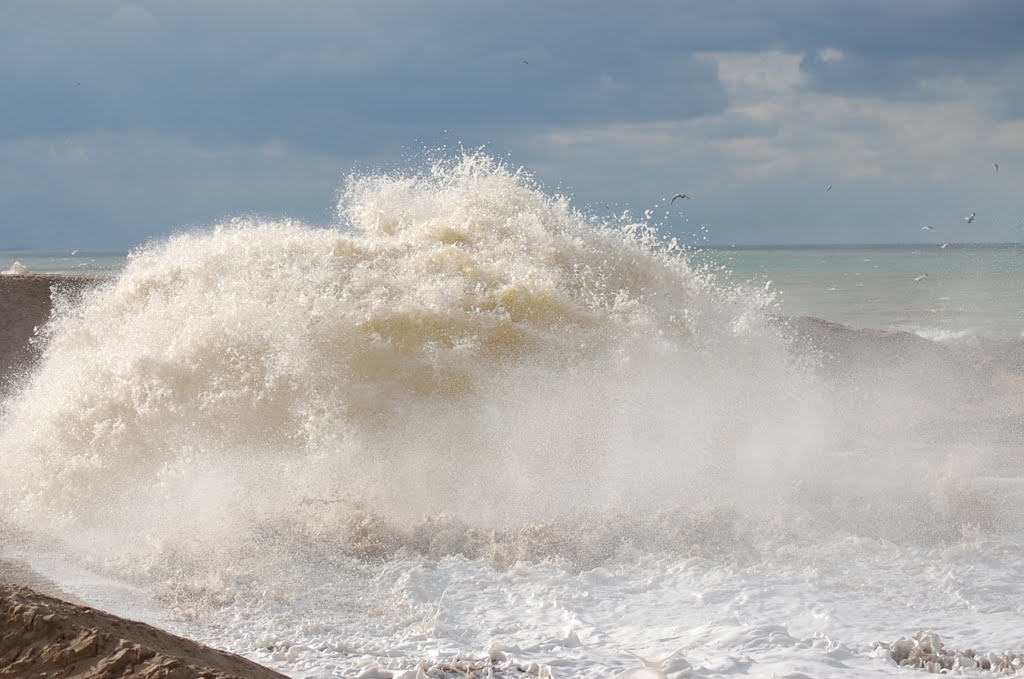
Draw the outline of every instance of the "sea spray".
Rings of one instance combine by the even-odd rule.
[[[336,225],[318,229],[297,222],[239,218],[137,249],[121,275],[79,297],[58,296],[55,315],[35,339],[40,356],[31,373],[17,376],[4,403],[0,437],[0,544],[80,598],[306,677],[493,671],[497,677],[550,667],[556,676],[609,677],[641,668],[640,659],[673,658],[669,674],[779,676],[797,671],[821,677],[892,670],[897,654],[874,642],[925,628],[954,648],[1017,648],[1022,618],[1019,412],[1021,381],[1014,345],[973,358],[924,339],[781,316],[764,286],[734,285],[643,223],[600,219],[545,191],[528,176],[479,153],[405,172],[351,176],[341,188]]]
[[[45,352],[24,388],[6,403],[0,446],[4,460],[0,505],[7,521],[58,536],[74,551],[132,577],[173,577],[184,570],[215,573],[233,565],[273,573],[302,561],[334,564],[340,554],[362,559],[459,554],[505,566],[522,559],[562,558],[589,568],[629,549],[736,555],[737,526],[792,529],[789,506],[835,490],[825,457],[840,445],[842,413],[807,356],[794,352],[765,292],[729,285],[664,243],[647,224],[604,222],[543,191],[529,176],[480,153],[433,163],[421,172],[351,176],[340,194],[337,226],[317,229],[297,222],[239,218],[135,250],[121,275],[57,315],[44,333]]]

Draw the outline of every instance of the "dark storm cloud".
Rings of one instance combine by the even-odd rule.
[[[255,143],[272,138],[319,149],[357,149],[367,141],[360,124],[444,126],[521,124],[554,126],[686,119],[721,111],[729,104],[712,65],[693,56],[702,51],[782,49],[807,53],[803,66],[814,88],[848,94],[900,95],[919,78],[950,72],[975,75],[1023,49],[1016,29],[1024,24],[1024,3],[1008,1],[950,2],[780,2],[680,3],[650,0],[625,6],[586,2],[481,4],[477,2],[410,3],[308,2],[296,6],[237,2],[132,4],[113,1],[85,3],[15,3],[0,11],[0,86],[7,104],[0,109],[0,135],[6,138],[139,129],[184,135],[202,144]],[[843,61],[823,61],[815,52],[828,46],[845,52]]]
[[[207,144],[283,139],[308,147],[345,146],[366,136],[353,127],[364,124],[449,126],[506,123],[554,125],[687,118],[722,110],[728,102],[711,64],[691,58],[684,42],[669,40],[653,6],[633,17],[591,17],[566,6],[552,10],[539,3],[483,14],[476,3],[404,6],[393,3],[311,3],[299,17],[288,17],[289,9],[253,11],[244,2],[192,7],[157,3],[130,10],[111,2],[66,6],[61,20],[53,21],[48,3],[23,7],[5,22],[0,83],[10,104],[0,109],[0,135],[7,137],[69,135],[94,130],[142,129],[181,134]]]
[[[982,69],[1024,50],[1018,31],[1024,24],[1024,3],[1007,0],[836,1],[684,3],[651,0],[623,6],[580,1],[493,3],[312,2],[259,7],[245,2],[126,4],[112,1],[86,3],[15,3],[2,10],[2,83],[14,103],[6,112],[5,134],[34,122],[43,128],[150,120],[180,127],[183,116],[192,116],[193,122],[245,132],[291,112],[298,127],[332,121],[445,119],[454,123],[513,118],[562,124],[579,120],[642,120],[693,116],[720,109],[724,100],[711,71],[690,60],[696,52],[775,48],[809,52],[805,64],[817,87],[891,90],[892,83],[953,69]],[[851,57],[847,63],[816,60],[814,50],[833,46]],[[601,88],[601,75],[610,76],[620,89]]]
[[[836,0],[832,3],[809,0],[793,0],[779,3],[765,3],[760,12],[769,16],[767,22],[786,45],[795,48],[835,47],[860,54],[894,58],[932,56],[945,59],[969,60],[973,58],[1020,52],[1022,48],[1017,30],[1024,15],[1024,6],[1014,0],[905,0],[898,2],[883,0]]]
[[[220,0],[12,0],[0,3],[0,201],[0,248],[4,242],[66,243],[137,242],[150,233],[249,209],[322,221],[336,183],[348,170],[398,164],[423,147],[483,144],[522,163],[545,162],[556,182],[574,176],[565,152],[554,158],[543,140],[618,123],[630,139],[630,124],[698,120],[708,165],[716,161],[716,150],[740,139],[761,137],[781,155],[807,140],[778,141],[780,116],[734,109],[709,52],[756,54],[770,50],[803,56],[804,89],[844,96],[926,100],[945,96],[920,81],[947,76],[998,83],[998,95],[975,103],[983,120],[1024,116],[1024,87],[1014,68],[1024,63],[1024,43],[1017,34],[1024,21],[1024,3],[1013,0],[766,0],[510,1],[309,0],[281,3]],[[673,168],[686,158],[665,157],[659,142],[635,147],[623,142],[603,181],[624,195],[644,194],[667,170],[631,184],[629,167]],[[846,134],[872,134],[877,122],[848,115],[841,123]],[[799,106],[782,94],[765,90],[763,104]],[[822,49],[840,50],[842,59],[822,58]]]
[[[812,78],[809,87],[816,90],[851,96],[867,95],[900,98],[930,97],[934,94],[915,89],[919,81],[943,76],[975,78],[996,75],[1024,57],[1024,42],[1020,37],[1020,27],[1024,25],[1024,4],[1013,0],[980,0],[976,2],[915,0],[904,2],[878,2],[795,3],[779,15],[777,23],[782,44],[788,50],[806,53],[801,68]],[[845,57],[839,60],[823,60],[817,51],[825,48],[839,49]]]

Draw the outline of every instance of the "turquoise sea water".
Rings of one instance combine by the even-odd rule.
[[[731,271],[732,278],[760,286],[769,282],[779,294],[781,312],[792,315],[809,315],[857,327],[904,330],[932,339],[948,339],[976,333],[1003,336],[1020,336],[1024,331],[1024,301],[1019,292],[1024,289],[1024,246],[1019,244],[987,245],[951,244],[944,248],[934,245],[899,245],[828,247],[783,247],[711,250],[705,255]]]

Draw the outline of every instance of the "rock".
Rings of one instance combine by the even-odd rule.
[[[58,677],[69,679],[113,679],[130,676],[134,679],[283,679],[283,675],[238,656],[213,649],[142,623],[128,620],[85,606],[76,605],[18,586],[0,584],[0,678],[39,679]]]

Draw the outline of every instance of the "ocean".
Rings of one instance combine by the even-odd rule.
[[[1017,298],[1024,284],[1024,243],[935,243],[874,245],[814,246],[724,246],[690,245],[688,255],[697,267],[711,269],[729,285],[761,286],[770,283],[779,313],[797,316],[812,316],[855,327],[905,331],[938,341],[978,335],[1008,337],[1024,336],[1024,307]],[[18,261],[32,273],[74,275],[116,276],[124,269],[129,254],[121,252],[0,252],[0,268],[8,268]]]
[[[335,227],[241,217],[120,254],[0,253],[3,268],[18,260],[32,272],[104,274],[110,278],[82,296],[56,299],[54,316],[37,334],[38,360],[11,380],[0,423],[0,556],[19,558],[86,603],[240,654],[294,677],[720,677],[841,677],[919,673],[907,663],[981,674],[981,663],[1024,674],[1013,655],[1024,651],[1024,301],[1024,250],[1014,245],[697,248],[663,237],[652,224],[594,214],[486,155],[471,154],[414,171],[351,176],[340,193]]]

